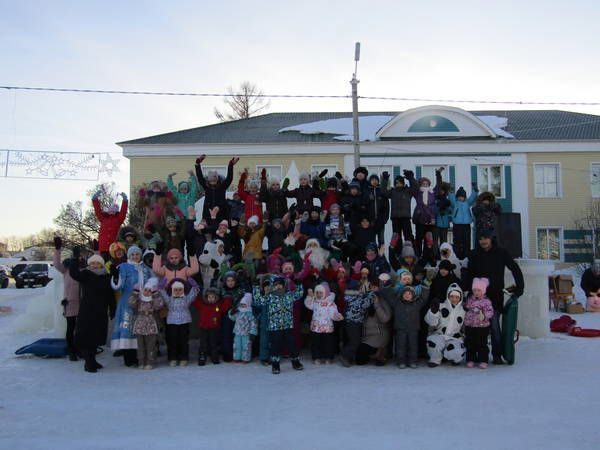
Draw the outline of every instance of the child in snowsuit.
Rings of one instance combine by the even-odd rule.
[[[303,289],[301,285],[297,286],[295,291],[290,292],[286,292],[285,285],[286,283],[285,278],[277,276],[272,280],[272,287],[264,286],[264,294],[257,285],[254,289],[254,300],[257,306],[267,306],[269,338],[271,349],[272,374],[280,374],[280,361],[283,345],[287,344],[291,359],[294,370],[302,370],[303,366],[299,359],[299,353],[294,340],[292,332],[293,324],[293,316],[292,311],[294,303],[302,298],[303,294]]]
[[[156,357],[157,339],[159,331],[156,315],[157,312],[163,307],[164,303],[158,292],[158,278],[152,278],[146,282],[141,293],[139,290],[135,289],[128,301],[134,313],[133,333],[137,336],[137,356],[139,368],[148,370],[152,369]]]
[[[161,290],[161,295],[168,308],[166,335],[169,366],[174,367],[179,363],[180,366],[187,366],[189,358],[189,324],[192,320],[189,307],[198,294],[199,290],[196,286],[190,288],[188,293],[185,294],[185,280],[174,278],[167,286],[165,290]]]
[[[104,259],[108,259],[109,246],[116,240],[119,229],[126,217],[128,208],[128,199],[126,193],[121,193],[122,201],[120,209],[115,203],[103,211],[99,198],[102,191],[97,191],[92,198],[92,202],[96,217],[100,223],[100,227],[98,240],[100,253],[102,254]]]
[[[448,198],[451,203],[452,212],[451,217],[453,224],[453,244],[456,255],[460,259],[464,259],[471,247],[471,224],[473,221],[473,216],[471,209],[477,197],[478,193],[477,183],[473,181],[471,195],[467,198],[466,192],[462,186],[456,191],[456,194],[449,194]]]
[[[263,223],[263,213],[262,202],[259,196],[259,186],[257,181],[251,180],[248,184],[248,190],[245,190],[245,185],[248,178],[248,169],[246,168],[240,176],[238,184],[237,194],[244,203],[245,206],[244,215],[247,218],[254,216],[258,217],[259,223]]]
[[[402,369],[406,368],[407,364],[412,368],[417,368],[418,344],[418,337],[421,319],[420,314],[421,307],[425,300],[424,294],[419,295],[413,286],[405,285],[399,295],[387,296],[391,308],[393,312],[393,322],[395,337],[395,348],[398,367]]]
[[[346,289],[345,294],[345,331],[348,340],[341,353],[340,357],[342,364],[346,367],[350,367],[355,361],[358,348],[361,342],[364,321],[367,311],[373,304],[375,294],[373,291],[367,292],[361,292],[357,290]]]
[[[193,304],[199,313],[199,328],[200,332],[199,341],[199,348],[198,365],[203,367],[206,363],[207,353],[210,353],[210,357],[213,364],[220,364],[219,352],[222,323],[223,316],[227,314],[231,307],[231,297],[220,299],[219,292],[216,288],[208,288],[205,292],[204,296],[196,299]]]
[[[252,336],[258,335],[257,322],[252,310],[252,294],[246,293],[242,298],[236,311],[230,310],[228,314],[230,319],[235,321],[234,329],[233,356],[233,361],[246,363],[250,361],[252,357]]]
[[[312,359],[315,364],[321,364],[325,363],[329,364],[333,362],[335,347],[335,338],[333,321],[339,321],[343,320],[343,316],[339,313],[335,301],[335,294],[331,293],[326,282],[316,286],[314,290],[310,289],[304,303],[307,308],[313,311],[312,319],[310,324],[311,334],[311,343]]]
[[[488,367],[489,350],[488,345],[488,338],[490,330],[490,320],[494,313],[493,307],[490,299],[486,297],[486,291],[489,285],[489,280],[486,278],[474,278],[472,284],[472,294],[467,300],[465,307],[466,312],[465,319],[466,351],[467,367],[471,368],[475,366],[475,363],[479,363],[479,368],[484,369]]]
[[[176,175],[175,171],[167,176],[167,186],[169,190],[174,196],[176,199],[177,207],[183,212],[187,211],[190,206],[193,208],[200,195],[198,195],[199,189],[198,182],[192,170],[188,171],[189,177],[188,181],[180,181],[176,187],[172,177]]]
[[[458,284],[451,284],[447,290],[446,300],[440,304],[440,299],[433,299],[425,317],[426,323],[431,327],[431,331],[427,339],[427,347],[429,358],[429,367],[435,367],[439,366],[444,358],[456,365],[461,363],[465,355],[465,346],[462,332],[464,325],[465,311],[462,305],[463,292]]]

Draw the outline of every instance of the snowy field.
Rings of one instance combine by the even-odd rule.
[[[288,361],[282,363],[282,375],[272,376],[269,369],[254,363],[244,367],[230,364],[168,368],[164,362],[152,372],[122,367],[122,360],[104,352],[98,360],[106,367],[96,375],[83,372],[83,363],[14,356],[14,350],[45,335],[14,334],[11,324],[42,291],[10,289],[0,291],[0,306],[12,306],[12,314],[0,317],[0,449],[133,449],[178,448],[312,449],[321,448],[364,449],[600,449],[598,426],[600,415],[600,340],[555,335],[541,340],[522,339],[518,345],[516,366],[491,367],[487,371],[457,367],[398,369],[392,364],[382,368],[368,367],[315,366],[306,361],[304,372],[293,372]],[[583,326],[600,328],[600,313],[573,316]]]

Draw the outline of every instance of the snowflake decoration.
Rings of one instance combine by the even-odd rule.
[[[114,159],[107,153],[101,156],[99,167],[99,173],[106,173],[107,177],[112,177],[114,172],[119,172],[119,163],[118,159]]]

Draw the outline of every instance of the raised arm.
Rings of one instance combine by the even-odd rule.
[[[160,254],[156,254],[153,260],[153,264],[152,269],[154,273],[160,277],[164,277],[166,272],[164,267],[163,267],[161,263],[162,263],[161,255]]]
[[[121,208],[119,212],[119,221],[122,223],[125,219],[127,214],[128,208],[128,199],[127,195],[123,192],[120,194],[122,197],[122,201]]]
[[[205,155],[202,155],[196,159],[195,169],[196,177],[200,186],[205,190],[207,189],[206,181],[203,175],[201,164],[205,157]]]

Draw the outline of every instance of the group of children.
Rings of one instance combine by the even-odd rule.
[[[394,356],[399,367],[417,367],[418,356],[427,357],[432,368],[445,361],[460,365],[466,357],[467,367],[487,368],[490,321],[494,311],[486,292],[489,280],[476,277],[466,285],[461,281],[463,261],[470,247],[471,224],[475,216],[477,235],[491,235],[498,208],[486,192],[472,213],[478,187],[468,198],[462,187],[455,193],[441,179],[442,168],[436,172],[436,187],[426,178],[416,180],[411,171],[395,178],[393,188],[388,187],[389,174],[369,175],[365,168],[357,168],[351,181],[338,174],[326,179],[327,170],[317,175],[301,174],[297,188],[290,189],[288,180],[268,179],[265,169],[253,180],[247,170],[242,171],[234,198],[226,198],[239,157],[230,159],[225,177],[201,168],[205,157],[200,156],[188,180],[175,185],[172,172],[165,183],[156,180],[140,191],[136,204],[145,220],[138,230],[131,226],[122,227],[129,206],[125,194],[120,208],[114,205],[102,210],[99,193],[92,199],[101,228],[96,251],[83,265],[79,247],[74,249],[73,258],[61,263],[62,239],[55,238],[55,262],[65,269],[65,314],[69,324],[67,335],[71,360],[84,356],[86,372],[95,372],[102,367],[95,359],[96,347],[107,344],[108,319],[113,320],[109,344],[116,355],[122,355],[126,366],[152,369],[165,340],[169,366],[188,365],[190,330],[199,337],[198,366],[222,361],[248,363],[254,356],[278,374],[282,356],[289,356],[294,370],[304,369],[299,356],[309,337],[313,363],[330,365],[338,354],[343,366],[372,362],[381,366]],[[454,244],[448,245],[445,215],[454,220]],[[394,233],[389,243],[384,242],[384,229],[391,216]],[[194,209],[202,189],[203,202],[202,213]],[[189,329],[195,319],[198,327]]]

